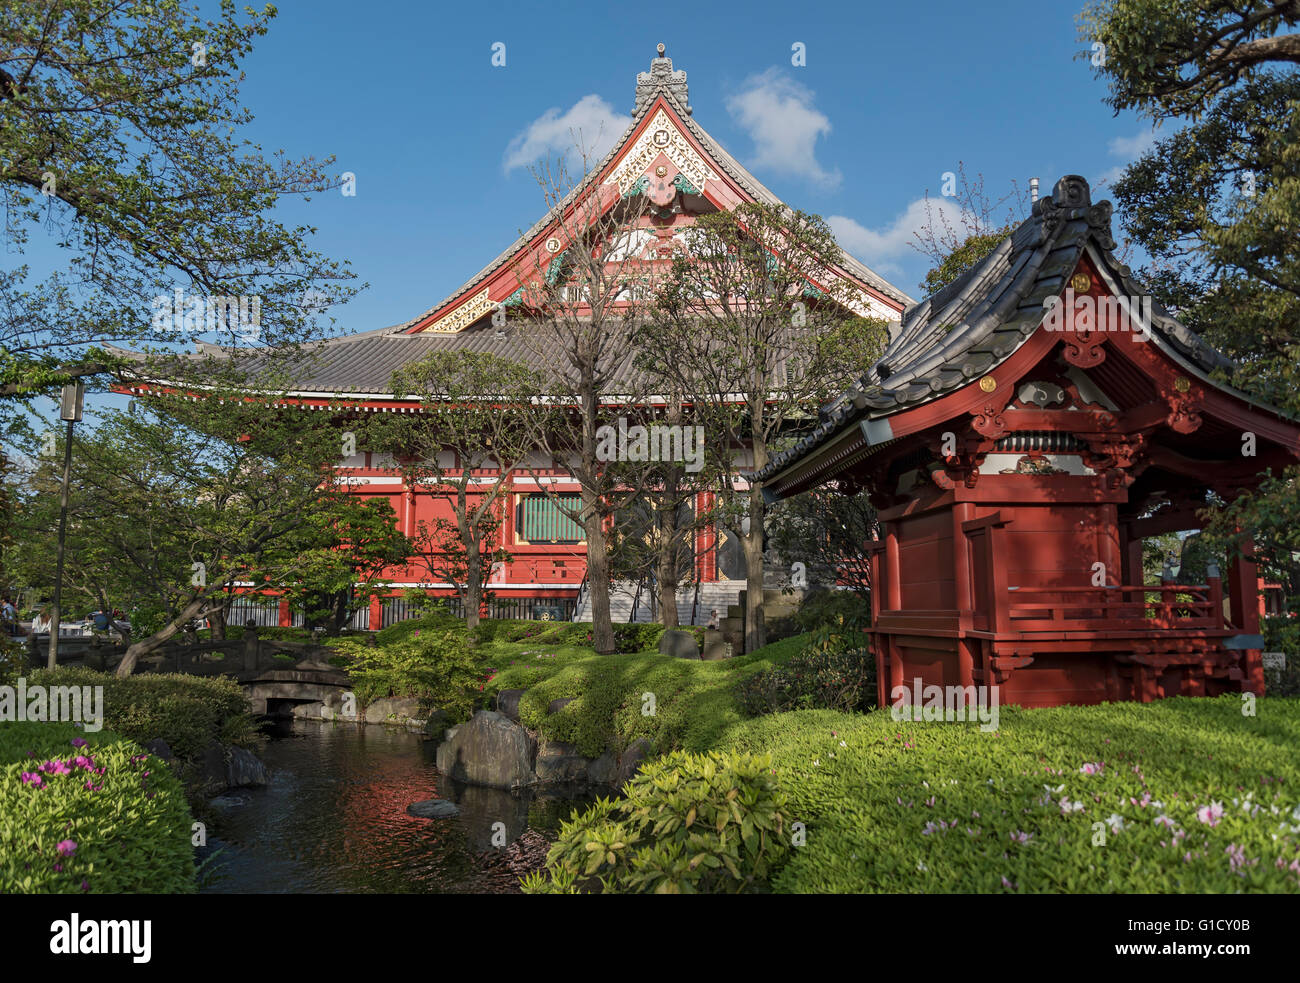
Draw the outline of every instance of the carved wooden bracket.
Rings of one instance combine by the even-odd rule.
[[[1198,411],[1201,409],[1201,400],[1198,395],[1190,392],[1174,392],[1167,397],[1166,401],[1171,409],[1166,421],[1167,425],[1176,432],[1189,435],[1199,429],[1203,421]]]
[[[1001,413],[996,404],[985,404],[981,412],[973,415],[972,426],[975,431],[988,440],[995,441],[1009,433]]]
[[[1066,330],[1063,336],[1063,355],[1066,361],[1072,365],[1085,369],[1097,366],[1105,360],[1106,354],[1103,347],[1106,337],[1103,332]]]

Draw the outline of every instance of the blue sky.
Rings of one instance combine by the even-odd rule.
[[[990,197],[997,198],[1038,175],[1046,192],[1060,175],[1079,172],[1095,183],[1137,155],[1151,129],[1131,114],[1113,118],[1077,38],[1075,20],[1082,1],[1003,0],[996,6],[939,0],[926,4],[655,3],[651,5],[351,2],[339,0],[283,0],[279,15],[246,64],[245,101],[257,117],[252,134],[269,150],[282,147],[292,155],[336,155],[338,170],[356,174],[356,197],[330,194],[284,211],[319,228],[319,248],[350,263],[369,289],[334,314],[343,332],[361,331],[405,321],[439,302],[544,212],[540,192],[524,161],[561,152],[576,124],[586,140],[613,141],[630,118],[637,72],[646,70],[660,40],[677,68],[687,70],[694,117],[787,203],[829,217],[843,246],[915,297],[928,263],[908,246],[926,190],[937,196],[943,175],[964,161],[968,175],[982,174]],[[792,66],[793,43],[805,44],[806,66]],[[505,44],[505,66],[491,65],[495,42]]]
[[[929,262],[909,246],[927,192],[937,198],[943,174],[963,164],[995,200],[1038,175],[1045,194],[1063,173],[1081,173],[1094,183],[1115,173],[1150,143],[1150,126],[1131,114],[1112,117],[1077,36],[1075,18],[1084,0],[1003,0],[994,6],[966,2],[798,4],[758,1],[741,5],[661,2],[640,7],[586,3],[428,3],[393,0],[281,0],[278,17],[244,64],[243,100],[256,118],[247,135],[269,153],[336,158],[335,171],[356,174],[355,197],[337,192],[282,204],[280,218],[318,228],[315,246],[330,256],[348,261],[367,290],[332,313],[339,334],[403,323],[444,299],[543,213],[543,199],[527,163],[564,152],[578,126],[585,142],[609,146],[630,120],[637,72],[648,70],[657,43],[664,42],[676,68],[686,70],[695,119],[789,204],[827,217],[844,247],[915,298]],[[26,258],[38,269],[53,255],[34,240]],[[806,65],[791,64],[794,44],[803,44]],[[505,66],[492,65],[496,43],[505,44]]]

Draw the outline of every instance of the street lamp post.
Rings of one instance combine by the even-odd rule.
[[[60,505],[60,517],[57,548],[56,576],[51,617],[48,668],[52,670],[56,668],[61,618],[61,597],[63,574],[73,432],[74,424],[81,419],[84,394],[84,383],[79,380],[63,387],[61,396],[60,417],[67,422],[67,428]]]

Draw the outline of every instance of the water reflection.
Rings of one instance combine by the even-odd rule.
[[[260,755],[273,773],[270,786],[233,793],[212,803],[209,819],[209,848],[223,849],[205,891],[216,893],[496,893],[517,890],[517,875],[502,861],[501,831],[508,846],[533,829],[523,842],[536,851],[538,830],[549,840],[574,807],[573,799],[520,794],[463,785],[441,777],[434,765],[434,745],[418,735],[394,729],[295,721],[269,742]],[[406,806],[433,797],[452,799],[462,811],[452,819],[429,820],[407,816]]]

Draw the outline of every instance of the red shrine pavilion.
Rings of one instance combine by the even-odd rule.
[[[865,378],[822,411],[819,428],[756,475],[773,501],[831,481],[842,490],[868,489],[880,512],[882,535],[873,545],[871,637],[882,707],[897,686],[927,685],[995,688],[1000,702],[1033,706],[1263,691],[1258,585],[1248,534],[1226,573],[1210,565],[1206,584],[1143,584],[1142,538],[1200,526],[1196,513],[1211,491],[1228,500],[1257,485],[1266,467],[1276,472],[1300,458],[1300,424],[1210,376],[1231,363],[1151,300],[1112,253],[1109,202],[1093,203],[1085,179],[1069,175],[1033,207],[1032,215],[975,268],[905,314],[886,352]]]

